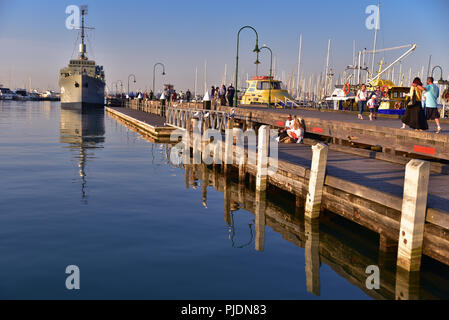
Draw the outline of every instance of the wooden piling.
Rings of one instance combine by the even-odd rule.
[[[256,186],[257,191],[265,191],[267,188],[267,178],[269,146],[269,126],[263,125],[259,128],[258,144],[257,149],[257,167]]]
[[[245,149],[245,139],[242,130],[236,129],[238,130],[234,130],[234,135],[236,139],[236,154],[238,155],[237,162],[239,171],[238,174],[239,179],[239,183],[244,183],[246,176],[246,169],[245,167],[247,160]]]
[[[201,164],[201,133],[199,127],[199,119],[195,117],[195,118],[192,119],[192,126],[193,146],[193,164]]]
[[[397,266],[408,271],[419,271],[421,263],[425,218],[426,214],[430,167],[430,163],[425,161],[417,160],[411,160],[407,165],[405,175],[400,230],[398,248],[398,255]]]
[[[233,120],[229,119],[227,123],[225,134],[225,149],[224,162],[224,166],[225,172],[233,163]]]
[[[309,183],[309,190],[307,196],[305,207],[305,213],[306,217],[311,218],[318,218],[320,213],[321,207],[321,202],[322,198],[326,167],[328,151],[328,147],[323,144],[319,143],[312,147],[313,153],[312,159],[310,176]]]
[[[396,300],[418,300],[420,296],[419,294],[420,288],[419,283],[420,285],[420,276],[419,272],[409,272],[401,268],[397,268],[396,274],[395,295]]]

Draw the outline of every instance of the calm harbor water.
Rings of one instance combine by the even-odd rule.
[[[335,217],[327,218],[317,227],[305,223],[286,194],[272,192],[265,203],[267,220],[264,234],[258,233],[252,203],[255,197],[250,181],[244,190],[234,181],[227,180],[218,172],[201,167],[186,170],[172,166],[167,159],[168,145],[151,143],[104,113],[84,114],[71,110],[61,110],[59,103],[41,102],[0,102],[0,299],[28,298],[35,299],[253,299],[351,299],[394,298],[394,270],[388,258],[382,260],[377,251],[377,236]],[[449,296],[448,268],[425,258],[420,283],[421,298],[444,298]],[[381,274],[381,291],[373,293],[365,288],[363,269],[373,264],[385,263],[385,277]],[[78,265],[81,273],[81,290],[69,291],[65,286],[67,265]],[[202,178],[206,177],[208,187],[204,186]]]

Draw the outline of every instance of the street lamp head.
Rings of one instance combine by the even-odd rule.
[[[161,73],[163,74],[161,75],[165,76],[166,75],[165,71]]]
[[[254,63],[254,64],[259,65],[260,63],[259,59],[257,59]]]
[[[256,42],[256,45],[253,51],[255,53],[259,53],[260,51],[258,44]]]

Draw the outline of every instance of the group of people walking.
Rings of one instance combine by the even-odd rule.
[[[427,120],[435,120],[437,127],[436,133],[441,133],[440,118],[437,101],[439,96],[439,88],[434,84],[434,80],[431,76],[427,78],[427,84],[425,88],[419,77],[416,77],[411,86],[410,91],[407,96],[405,112],[402,118],[402,129],[404,129],[408,126],[413,129],[421,131],[430,129],[429,128]],[[363,113],[368,106],[370,113],[370,121],[377,119],[377,111],[380,105],[383,94],[379,86],[369,95],[365,84],[362,84],[361,89],[357,91],[356,100],[359,112],[358,117],[359,119],[363,120]]]
[[[361,89],[357,91],[356,100],[358,107],[359,112],[358,117],[359,119],[363,120],[363,113],[366,107],[368,107],[370,112],[369,119],[370,117],[370,121],[377,119],[377,111],[380,106],[383,93],[382,92],[380,86],[377,86],[375,91],[368,95],[367,89],[365,84],[362,84]]]
[[[218,102],[223,106],[233,106],[233,103],[236,92],[234,86],[233,88],[232,83],[231,83],[227,89],[224,84],[220,87],[216,87],[212,86],[210,91],[209,93],[212,101],[217,102]]]
[[[404,129],[408,126],[418,131],[428,130],[428,120],[435,120],[437,127],[436,133],[441,133],[440,116],[437,105],[437,101],[439,94],[439,88],[434,84],[434,80],[432,77],[428,77],[426,87],[424,87],[419,77],[416,77],[413,82],[407,99],[407,105],[405,113],[402,119],[403,124],[402,129]]]

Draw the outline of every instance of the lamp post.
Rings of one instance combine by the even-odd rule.
[[[260,49],[266,49],[270,51],[270,66],[269,83],[269,91],[268,108],[272,107],[271,106],[271,99],[272,81],[272,70],[273,54],[271,49],[265,45]]]
[[[121,88],[120,93],[120,97],[122,95],[123,89],[123,84],[121,80],[117,80],[116,82],[117,92],[118,90],[118,85],[117,87],[118,83],[119,81],[120,83]]]
[[[161,67],[162,65],[163,70],[162,75],[163,75],[167,74],[165,72],[165,65],[162,63],[156,63],[153,68],[153,94],[155,94],[155,72],[156,66],[160,65]]]
[[[238,101],[238,71],[239,51],[239,40],[240,32],[244,29],[248,28],[251,29],[255,32],[256,36],[256,42],[255,49],[252,51],[258,54],[260,50],[258,46],[258,34],[256,30],[251,26],[245,26],[239,29],[237,36],[237,48],[236,61],[235,80],[235,91],[236,89],[234,101],[234,106],[237,107]],[[255,63],[258,64],[258,58]]]
[[[130,86],[129,82],[131,77],[133,77],[134,81],[135,84],[136,82],[136,78],[134,74],[130,74],[128,77],[128,81],[127,94],[129,98],[130,89],[129,91],[130,87]]]
[[[434,70],[438,68],[440,71],[440,78],[437,82],[438,84],[443,85],[449,85],[449,82],[447,80],[443,80],[443,70],[441,66],[437,65],[432,68],[431,75],[433,79],[434,75]]]
[[[114,84],[116,86],[115,95],[117,92],[117,84],[118,83],[115,82],[111,83],[111,89],[114,90]]]

